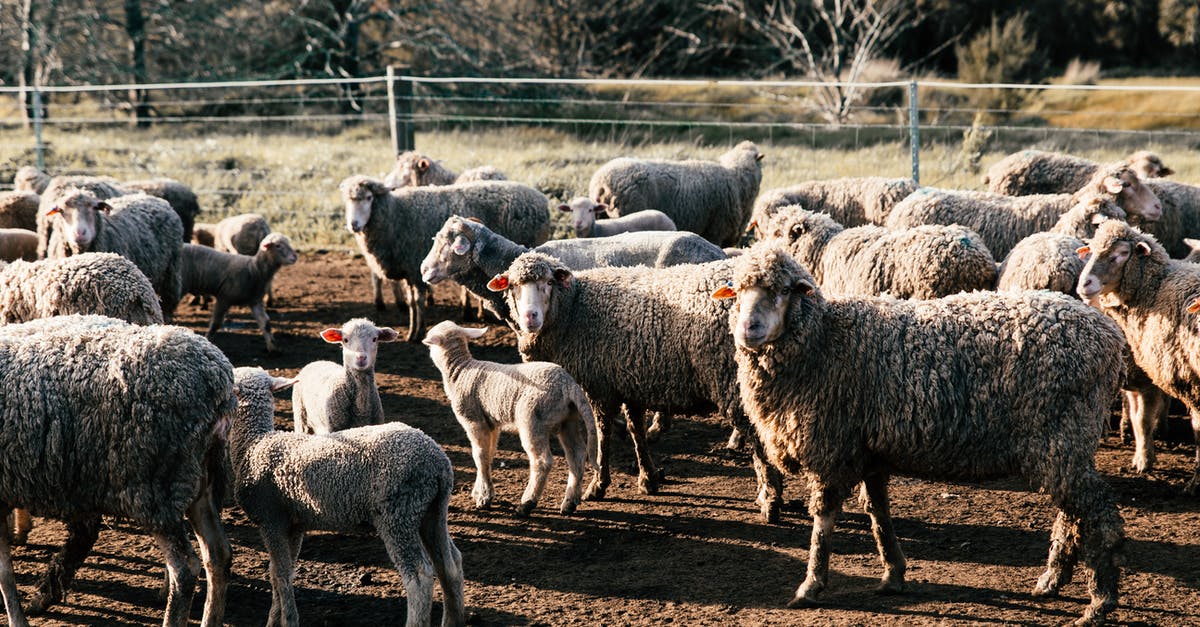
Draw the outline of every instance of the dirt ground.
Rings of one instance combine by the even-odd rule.
[[[852,501],[838,520],[826,605],[817,609],[789,610],[784,607],[804,575],[810,528],[800,481],[791,478],[783,524],[767,525],[757,517],[748,455],[722,449],[728,431],[713,415],[679,419],[653,448],[668,476],[660,495],[638,494],[631,445],[617,441],[614,481],[604,502],[585,502],[571,518],[556,513],[566,479],[560,457],[538,509],[529,519],[513,513],[529,471],[515,435],[502,436],[494,472],[500,504],[489,511],[475,511],[469,493],[475,474],[466,439],[447,406],[439,376],[423,345],[398,343],[380,346],[377,375],[386,416],[423,429],[444,446],[455,466],[456,484],[450,515],[452,537],[464,556],[467,609],[479,625],[647,624],[725,625],[1044,624],[1068,622],[1082,612],[1087,599],[1083,567],[1059,600],[1034,599],[1029,595],[1045,559],[1053,513],[1045,497],[1012,480],[965,486],[896,478],[892,482],[892,509],[909,566],[907,594],[881,597],[872,591],[881,572],[866,516]],[[1156,471],[1141,477],[1126,470],[1133,451],[1114,436],[1105,439],[1097,463],[1119,495],[1129,541],[1117,623],[1139,625],[1200,625],[1200,500],[1178,495],[1192,465],[1191,445],[1162,443]],[[406,315],[392,307],[382,314],[373,309],[363,260],[342,253],[308,254],[277,277],[273,321],[283,355],[269,358],[246,310],[238,312],[216,341],[235,365],[259,365],[286,375],[317,359],[341,360],[338,348],[324,343],[316,332],[360,315],[401,329]],[[296,584],[299,612],[307,625],[379,625],[403,622],[405,603],[398,577],[377,538],[315,532],[304,542]],[[46,625],[159,624],[164,604],[156,597],[162,562],[152,540],[124,523],[108,521],[95,550],[79,574],[67,601],[34,621]],[[225,508],[224,520],[235,549],[226,622],[235,625],[264,624],[270,603],[266,555],[257,532],[235,505]],[[65,537],[60,523],[39,520],[28,545],[14,550],[22,595],[28,597],[44,563]],[[519,361],[510,331],[494,327],[474,350],[480,359]],[[430,321],[459,316],[450,288],[441,288]],[[184,305],[178,322],[202,331],[208,313]],[[277,402],[277,426],[291,428],[290,394]],[[199,620],[204,593],[197,590],[192,619]]]

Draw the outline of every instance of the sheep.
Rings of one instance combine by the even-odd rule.
[[[559,204],[558,210],[572,213],[572,224],[576,238],[605,237],[628,232],[651,231],[676,231],[676,224],[665,214],[656,210],[645,210],[627,214],[617,218],[597,220],[597,214],[606,213],[607,205],[596,203],[586,197],[576,197],[569,203]]]
[[[1046,194],[1072,193],[1085,185],[1102,166],[1098,163],[1081,157],[1061,153],[1025,150],[1010,155],[990,167],[982,180],[989,192],[1014,196]],[[1158,155],[1150,151],[1142,150],[1131,154],[1124,160],[1141,179],[1163,177],[1173,174],[1173,170],[1165,166]]]
[[[761,161],[764,156],[753,142],[744,141],[719,157],[717,162],[693,160],[686,161],[644,160],[620,158],[609,161],[596,171],[590,180],[588,196],[597,204],[606,204],[610,217],[618,217],[645,210],[658,210],[669,216],[681,231],[691,231],[722,247],[735,245],[747,225],[762,178]]]
[[[273,377],[260,368],[241,368],[234,371],[238,410],[229,435],[229,450],[235,476],[235,499],[258,529],[269,554],[272,602],[267,624],[298,625],[293,581],[304,533],[313,529],[354,532],[368,526],[381,538],[389,557],[398,570],[408,598],[406,626],[429,625],[433,601],[434,574],[443,588],[443,627],[465,625],[462,559],[448,532],[448,508],[454,479],[452,465],[442,447],[421,431],[398,422],[348,430],[329,435],[307,435],[275,431],[273,391],[284,389],[296,381]]]
[[[0,327],[0,438],[0,476],[0,518],[14,506],[68,521],[71,533],[64,551],[81,551],[69,556],[52,581],[44,581],[30,611],[37,612],[58,598],[73,573],[95,539],[102,514],[127,519],[150,530],[164,554],[170,578],[164,625],[186,625],[196,577],[189,564],[195,560],[183,523],[185,512],[199,540],[208,581],[203,625],[221,624],[231,557],[230,546],[221,524],[213,486],[221,485],[225,435],[235,410],[232,368],[221,351],[186,329],[160,326],[142,327],[105,317],[71,315]],[[26,625],[15,586],[7,533],[0,533],[0,582],[10,625]]]
[[[262,241],[273,231],[266,220],[262,215],[255,213],[250,213],[227,217],[216,224],[212,232],[213,247],[219,251],[244,255],[252,255],[256,254]]]
[[[812,270],[823,289],[832,294],[878,295],[885,293],[897,298],[931,299],[964,291],[993,289],[996,279],[996,263],[978,235],[964,227],[956,225],[926,225],[900,230],[890,230],[872,224],[846,229],[827,214],[810,212],[794,205],[778,209],[765,230],[768,238],[778,238],[785,242],[790,252]]]
[[[1094,236],[1080,253],[1089,255],[1078,281],[1078,295],[1104,312],[1125,332],[1134,360],[1155,386],[1183,402],[1189,411],[1197,449],[1196,469],[1185,487],[1186,494],[1195,494],[1200,485],[1200,376],[1195,367],[1200,355],[1200,331],[1189,313],[1190,304],[1200,289],[1200,266],[1168,257],[1165,249],[1151,236],[1128,224],[1112,221],[1100,225]],[[1131,414],[1138,456],[1147,467],[1153,460],[1152,435],[1157,412],[1145,411],[1143,421]]]
[[[0,228],[0,260],[11,262],[18,260],[33,261],[37,259],[37,236],[36,232],[22,228]]]
[[[478,508],[490,507],[494,494],[490,470],[501,430],[518,433],[530,464],[530,478],[516,513],[525,517],[533,511],[544,488],[553,462],[549,438],[556,433],[568,464],[568,481],[560,513],[571,515],[580,503],[582,492],[581,482],[587,465],[595,465],[596,437],[595,419],[582,389],[563,368],[549,362],[530,362],[519,364],[503,364],[473,359],[467,342],[482,336],[488,328],[472,329],[461,327],[450,321],[443,321],[432,328],[423,341],[430,349],[431,359],[441,373],[445,391],[457,420],[468,436],[477,473],[472,495]]]
[[[21,166],[16,172],[13,179],[14,191],[23,192],[30,192],[36,195],[40,195],[44,193],[51,180],[50,176],[36,167],[32,166]]]
[[[298,382],[293,390],[294,432],[306,434],[325,434],[355,427],[381,424],[385,421],[382,406],[375,380],[375,366],[379,342],[392,342],[398,340],[398,332],[388,327],[378,327],[368,319],[357,318],[349,321],[339,329],[333,328],[326,329],[319,334],[328,343],[342,345],[342,365],[327,361],[316,361],[304,366],[298,375]]]
[[[49,248],[52,257],[59,258],[86,252],[113,252],[129,259],[149,278],[161,300],[163,314],[169,321],[181,297],[181,268],[182,226],[177,215],[164,200],[139,193],[121,196],[105,201],[83,191],[75,190],[60,198],[48,213],[55,225]]]
[[[264,339],[268,353],[276,353],[278,349],[270,329],[269,317],[262,301],[275,275],[282,266],[294,264],[298,258],[287,237],[278,233],[272,233],[263,239],[254,256],[223,252],[194,244],[183,244],[181,254],[181,292],[201,296],[214,296],[215,300],[206,336],[210,339],[222,328],[226,313],[231,306],[249,306]]]
[[[559,364],[582,386],[591,402],[598,429],[598,471],[585,490],[584,500],[603,499],[610,481],[610,433],[623,404],[638,466],[638,490],[649,495],[657,492],[660,477],[646,443],[643,418],[646,409],[688,413],[716,409],[737,428],[747,427],[739,400],[730,391],[737,388],[732,338],[717,324],[728,317],[725,305],[707,296],[730,277],[732,260],[659,268],[598,268],[574,274],[562,261],[536,251],[523,254],[487,284],[490,290],[504,293],[515,321],[519,352],[524,360],[548,361]],[[763,462],[761,447],[753,433],[748,433],[758,488],[756,501],[765,520],[777,521],[782,503],[781,476]]]
[[[807,210],[832,216],[836,222],[850,228],[871,224],[884,225],[893,206],[918,189],[919,185],[910,178],[857,177],[807,181],[793,186],[764,191],[756,200],[750,221],[763,226],[780,207],[798,204]]]
[[[39,239],[38,258],[46,258],[49,254],[48,246],[54,225],[51,213],[63,197],[70,193],[81,191],[87,192],[97,200],[104,201],[126,194],[127,190],[121,187],[118,181],[110,177],[74,175],[54,177],[40,195],[36,221],[36,229]]]
[[[196,215],[201,211],[196,194],[190,187],[178,181],[166,177],[146,180],[128,181],[121,183],[121,187],[131,192],[140,192],[166,200],[179,217],[183,227],[183,238],[181,242],[191,242]]]
[[[1083,198],[1062,217],[1051,230],[1030,235],[1016,244],[1001,264],[997,284],[998,291],[1012,291],[1045,289],[1074,296],[1079,274],[1085,263],[1076,252],[1094,233],[1099,224],[1107,220],[1124,220],[1127,214],[1107,198],[1097,197]]]
[[[153,287],[145,276],[131,261],[113,253],[86,253],[68,258],[13,263],[0,270],[0,324],[18,323],[46,317],[73,314],[98,314],[142,325],[163,323],[163,314]]]
[[[535,189],[516,183],[501,181],[488,181],[438,187],[410,187],[393,191],[379,180],[359,175],[346,178],[340,186],[346,209],[346,222],[374,275],[391,280],[405,280],[409,315],[408,341],[417,342],[423,332],[424,301],[430,287],[421,279],[420,267],[425,245],[452,214],[478,218],[491,225],[494,230],[519,243],[534,246],[546,241],[549,234],[549,216],[547,199]]]
[[[1191,254],[1191,249],[1185,241],[1186,238],[1200,236],[1200,186],[1161,179],[1145,180],[1145,184],[1160,200],[1163,207],[1162,216],[1158,221],[1148,222],[1131,218],[1129,222],[1145,232],[1154,236],[1173,258],[1183,258]]]
[[[40,198],[37,194],[19,191],[0,193],[0,228],[18,228],[36,231],[37,227],[37,216]]]
[[[810,274],[776,243],[762,242],[734,261],[731,283],[713,292],[714,298],[736,299],[722,328],[735,339],[740,399],[774,466],[808,477],[813,527],[807,574],[788,606],[807,607],[817,603],[826,584],[835,516],[854,486],[863,481],[866,507],[884,568],[880,591],[895,593],[904,590],[905,561],[890,520],[887,486],[891,473],[954,482],[1017,474],[1048,493],[1058,510],[1047,567],[1034,589],[1034,596],[1056,596],[1080,557],[1089,566],[1091,603],[1078,623],[1099,624],[1116,607],[1124,533],[1113,493],[1096,470],[1094,460],[1106,416],[1125,375],[1121,357],[1126,345],[1117,325],[1077,300],[1047,291],[1010,294],[975,292],[926,301],[860,297],[826,300]]]
[[[1114,200],[1132,220],[1155,221],[1163,215],[1162,205],[1150,188],[1142,184],[1132,169],[1124,162],[1101,167],[1086,185],[1071,194],[1042,195],[1014,197],[982,192],[971,192],[920,188],[894,207],[885,225],[889,228],[897,229],[927,224],[960,224],[978,233],[995,258],[1003,259],[1020,240],[1030,235],[1053,227],[1061,216],[1083,199],[1099,195]]]
[[[501,171],[491,166],[482,166],[470,169],[461,174],[457,174],[445,167],[440,161],[436,161],[425,155],[411,151],[406,151],[397,156],[393,170],[384,177],[384,184],[398,188],[410,186],[442,186],[476,181],[493,180],[509,180]]]

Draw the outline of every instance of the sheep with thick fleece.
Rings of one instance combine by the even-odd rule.
[[[342,365],[329,361],[315,361],[303,367],[298,375],[298,382],[293,390],[294,429],[297,433],[323,434],[361,426],[382,424],[384,420],[382,405],[375,380],[375,366],[379,342],[392,342],[399,338],[397,332],[387,327],[380,328],[366,318],[357,318],[349,321],[339,329],[326,329],[319,335],[328,343],[342,345]]]
[[[997,291],[1012,291],[1044,289],[1074,295],[1084,262],[1076,252],[1095,232],[1099,225],[1108,220],[1125,220],[1126,214],[1118,205],[1103,197],[1084,198],[1062,216],[1051,230],[1033,234],[1018,242],[1001,263],[997,285]]]
[[[645,410],[690,413],[718,410],[733,426],[746,431],[745,417],[735,393],[737,381],[732,338],[723,330],[728,306],[707,296],[731,277],[732,260],[658,268],[598,268],[574,274],[561,260],[536,251],[520,255],[506,270],[489,281],[488,289],[504,293],[516,324],[517,346],[524,360],[548,361],[561,365],[586,391],[596,419],[599,447],[598,472],[586,489],[584,499],[603,498],[610,482],[611,430],[623,404],[638,465],[638,489],[643,493],[656,493],[660,478],[646,441],[644,418]],[[748,432],[758,487],[757,504],[767,521],[777,521],[782,503],[781,475],[764,463],[760,443]]]
[[[509,180],[501,171],[491,166],[481,166],[466,170],[461,174],[457,174],[445,167],[442,163],[423,154],[412,151],[407,151],[397,156],[393,169],[384,177],[384,183],[397,188],[411,186],[436,186],[487,180]]]
[[[20,191],[0,193],[0,228],[18,228],[36,231],[38,222],[37,215],[40,202],[40,197],[35,193]]]
[[[1172,260],[1154,238],[1127,224],[1113,221],[1101,224],[1085,250],[1090,256],[1080,276],[1077,289],[1079,296],[1097,306],[1117,323],[1125,333],[1136,363],[1156,386],[1182,402],[1188,409],[1197,446],[1196,468],[1184,489],[1189,494],[1195,494],[1200,486],[1200,374],[1195,366],[1200,360],[1200,331],[1188,309],[1200,289],[1200,266],[1180,260]],[[1148,464],[1153,460],[1152,435],[1157,412],[1145,411],[1143,421],[1135,414],[1131,416],[1137,451]]]
[[[424,302],[430,287],[421,279],[421,264],[427,244],[451,215],[479,218],[497,232],[521,244],[535,246],[547,240],[550,228],[548,202],[545,196],[532,187],[505,181],[487,181],[445,186],[403,188],[393,191],[381,181],[360,175],[346,178],[340,186],[346,210],[346,222],[374,275],[385,279],[405,281],[409,314],[408,341],[417,342],[423,332]]]
[[[22,166],[15,172],[13,180],[13,187],[14,191],[23,192],[29,192],[40,196],[46,190],[52,178],[45,172],[34,166]]]
[[[741,400],[774,465],[808,478],[813,526],[806,578],[789,605],[794,607],[815,604],[826,585],[835,516],[854,487],[862,481],[871,526],[884,567],[881,591],[902,592],[906,563],[890,519],[887,486],[891,474],[955,481],[1018,475],[1049,494],[1058,511],[1047,568],[1033,591],[1036,596],[1055,595],[1069,579],[1079,558],[1091,569],[1090,604],[1079,623],[1100,624],[1116,606],[1124,532],[1114,495],[1095,468],[1094,459],[1108,412],[1125,375],[1121,357],[1126,345],[1118,326],[1077,300],[1050,292],[1011,294],[976,292],[927,301],[856,297],[825,300],[812,277],[781,246],[764,241],[734,261],[731,284],[713,293],[716,298],[736,298],[723,328],[734,337]]]
[[[620,158],[608,162],[596,171],[590,180],[588,196],[595,202],[607,205],[609,216],[618,217],[646,210],[658,210],[670,217],[679,230],[693,232],[722,247],[736,245],[749,220],[762,178],[761,160],[764,156],[753,142],[744,141],[719,157],[716,162],[696,160],[679,161]]]
[[[0,260],[7,262],[13,262],[18,260],[33,261],[37,259],[37,236],[36,232],[22,228],[0,228]]]
[[[1101,196],[1112,200],[1126,212],[1130,220],[1155,221],[1163,216],[1162,204],[1149,187],[1141,183],[1134,171],[1126,163],[1116,163],[1101,167],[1085,186],[1070,194],[1023,196],[1007,196],[993,193],[921,188],[896,205],[889,216],[885,226],[896,229],[928,224],[960,224],[978,233],[995,258],[1003,259],[1019,241],[1032,234],[1052,228],[1063,214],[1086,198]]]
[[[755,202],[751,222],[764,226],[778,209],[791,205],[800,205],[806,210],[830,215],[836,222],[850,228],[871,224],[884,225],[893,206],[918,189],[919,185],[909,178],[861,177],[850,177],[841,179],[807,181],[793,186],[768,190],[762,193]]]
[[[182,226],[177,215],[164,200],[139,193],[121,196],[105,201],[86,192],[73,191],[60,198],[49,213],[55,224],[50,247],[51,257],[58,258],[89,252],[113,252],[129,259],[149,278],[161,300],[164,317],[169,321],[181,297],[181,266]]]
[[[267,625],[297,625],[299,620],[293,583],[303,537],[308,530],[357,532],[370,527],[380,537],[407,593],[407,627],[430,624],[435,575],[443,590],[442,627],[465,625],[467,619],[464,605],[462,559],[448,532],[448,508],[454,480],[452,465],[442,447],[425,434],[400,422],[358,428],[327,435],[305,435],[274,430],[275,402],[271,392],[285,388],[294,381],[272,377],[260,368],[238,368],[235,372],[237,411],[229,436],[229,451],[234,471],[236,501],[259,530],[269,555],[272,602]]]
[[[483,336],[487,329],[462,328],[451,321],[443,321],[430,330],[423,342],[430,347],[431,359],[442,374],[444,388],[457,420],[468,436],[477,473],[472,495],[478,508],[490,507],[494,496],[491,469],[500,431],[517,432],[530,463],[530,477],[517,511],[524,516],[533,511],[544,488],[554,461],[549,439],[556,434],[567,459],[568,481],[560,512],[571,515],[580,503],[585,467],[595,462],[596,429],[591,407],[582,389],[562,367],[548,362],[504,364],[473,359],[467,341]]]
[[[967,228],[956,225],[927,225],[898,230],[869,225],[846,229],[827,214],[808,211],[798,206],[781,207],[765,226],[766,238],[779,238],[797,259],[810,268],[823,290],[831,294],[877,295],[886,293],[897,298],[932,299],[964,291],[992,289],[996,281],[996,263],[978,236]]]
[[[226,313],[231,306],[249,306],[262,334],[269,353],[276,353],[277,349],[263,301],[274,277],[281,267],[295,263],[298,257],[287,237],[278,233],[273,233],[264,238],[253,256],[223,252],[210,248],[193,244],[183,244],[181,254],[181,293],[216,297],[206,335],[210,340],[222,327]]]
[[[180,242],[189,242],[192,238],[193,228],[196,217],[201,211],[196,194],[190,187],[176,180],[167,178],[157,178],[153,179],[121,182],[121,187],[131,192],[140,192],[166,200],[179,217],[183,227],[183,238]]]
[[[86,253],[66,258],[12,263],[0,270],[0,324],[20,323],[47,317],[72,314],[97,314],[144,325],[163,323],[161,306],[150,282],[131,261],[113,253]]]
[[[1158,221],[1150,222],[1130,218],[1129,222],[1144,232],[1152,235],[1167,251],[1172,258],[1183,258],[1189,255],[1192,250],[1185,240],[1194,237],[1200,237],[1200,185],[1189,184],[1163,179],[1150,179],[1144,183],[1160,200],[1163,207],[1162,216]]]
[[[569,203],[559,204],[558,210],[572,213],[572,225],[576,238],[606,237],[628,232],[651,231],[677,231],[675,223],[666,214],[656,210],[647,210],[631,213],[615,218],[598,220],[596,215],[607,212],[607,205],[597,203],[586,197],[576,197]]]
[[[63,197],[78,192],[86,192],[99,201],[108,200],[126,194],[128,190],[121,187],[119,182],[110,177],[96,176],[71,175],[54,177],[40,195],[39,206],[36,217],[36,230],[39,238],[38,257],[43,258],[50,256],[49,245],[55,222],[51,215]]]
[[[220,482],[225,436],[235,409],[232,369],[226,357],[210,343],[186,329],[162,326],[141,327],[103,316],[59,316],[0,328],[0,441],[0,476],[0,519],[13,507],[69,521],[72,534],[67,546],[78,545],[80,562],[90,548],[100,525],[91,525],[89,538],[77,538],[83,523],[107,515],[129,520],[149,530],[164,553],[169,574],[169,591],[163,625],[183,625],[187,622],[196,577],[190,566],[194,556],[183,522],[186,513],[199,540],[209,583],[202,625],[221,624],[231,555],[212,490]],[[11,625],[26,625],[13,574],[7,534],[0,534],[0,584]],[[43,582],[42,592],[61,591],[78,565],[69,560],[53,582]],[[45,598],[38,598],[32,610],[45,606]]]
[[[989,192],[1015,196],[1046,194],[1071,193],[1086,185],[1103,165],[1088,159],[1063,153],[1025,150],[1007,156],[990,167],[982,180]],[[1164,177],[1173,174],[1173,170],[1165,166],[1158,155],[1150,151],[1142,150],[1131,154],[1124,160],[1141,179]]]

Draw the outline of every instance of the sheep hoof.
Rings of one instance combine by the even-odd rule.
[[[654,475],[643,473],[639,475],[638,486],[640,493],[650,495],[657,494],[659,487],[659,481],[657,477],[658,473],[656,472],[652,474]]]
[[[564,501],[560,508],[560,513],[563,515],[573,515],[575,512],[578,505],[578,501],[569,500],[571,501]]]
[[[904,593],[905,589],[905,584],[902,578],[899,580],[888,580],[882,581],[880,585],[875,590],[877,594],[884,595],[898,595]]]
[[[590,483],[583,494],[583,500],[590,501],[596,501],[605,499],[606,490],[606,486],[598,482]]]
[[[1031,594],[1035,598],[1052,598],[1057,597],[1059,592],[1058,587],[1052,583],[1055,578],[1049,571],[1040,577]]]
[[[782,504],[781,499],[774,499],[760,505],[760,513],[764,520],[769,524],[778,524],[781,518]]]
[[[787,604],[787,609],[800,609],[817,607],[819,605],[818,600],[814,597],[812,598],[798,594]]]
[[[536,507],[536,502],[531,501],[527,501],[520,504],[516,510],[517,515],[523,517],[529,516]]]

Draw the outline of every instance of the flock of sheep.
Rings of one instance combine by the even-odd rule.
[[[456,174],[423,154],[404,153],[386,178],[354,175],[340,183],[346,221],[372,273],[377,307],[387,280],[410,311],[406,339],[427,344],[454,414],[469,439],[477,473],[471,499],[484,509],[496,499],[490,473],[500,431],[518,432],[531,469],[517,514],[531,514],[546,486],[556,437],[569,467],[562,514],[604,497],[610,482],[614,425],[625,424],[635,448],[639,490],[654,495],[661,479],[649,443],[677,415],[717,410],[731,426],[730,446],[747,445],[753,457],[758,507],[768,523],[781,517],[784,473],[802,476],[809,488],[813,530],[806,577],[789,605],[818,604],[827,581],[833,520],[858,486],[884,567],[881,591],[903,591],[906,565],[889,513],[888,484],[891,474],[958,481],[1017,475],[1048,494],[1058,510],[1047,565],[1033,594],[1056,595],[1081,560],[1090,572],[1090,603],[1078,623],[1103,624],[1117,605],[1124,532],[1113,494],[1096,470],[1094,456],[1114,403],[1121,399],[1136,440],[1133,467],[1144,472],[1155,462],[1152,435],[1172,396],[1186,404],[1200,443],[1200,266],[1184,259],[1200,229],[1200,187],[1164,180],[1171,172],[1150,152],[1108,165],[1036,150],[1013,154],[988,171],[989,193],[923,188],[906,179],[862,178],[815,181],[760,193],[763,153],[744,141],[714,161],[612,160],[594,174],[587,195],[562,203],[577,237],[550,241],[550,199],[488,166]],[[26,625],[12,570],[11,546],[25,541],[31,513],[66,520],[69,534],[27,606],[34,615],[60,600],[97,537],[101,515],[129,518],[153,533],[167,561],[165,625],[185,625],[197,574],[185,519],[197,537],[208,582],[203,625],[221,624],[232,555],[219,515],[227,481],[270,553],[271,624],[298,623],[292,580],[305,531],[375,529],[402,578],[409,626],[429,623],[435,578],[443,589],[443,625],[465,624],[464,563],[447,530],[453,469],[442,447],[420,431],[384,415],[374,375],[379,346],[402,334],[359,318],[320,334],[342,348],[342,363],[315,361],[291,379],[233,365],[212,343],[168,323],[183,294],[215,298],[208,336],[219,330],[229,306],[250,306],[270,352],[277,351],[264,303],[276,271],[298,259],[288,240],[255,214],[199,225],[195,193],[176,181],[121,182],[103,177],[55,176],[24,167],[0,205],[0,321],[0,515],[13,515],[0,536],[0,582],[10,625]],[[432,283],[455,281],[515,331],[523,364],[475,360],[468,345],[486,331],[445,321],[425,330],[424,311]],[[273,393],[292,387],[295,432],[275,431]],[[1184,489],[1194,494],[1200,477],[1200,447],[1195,474]]]

